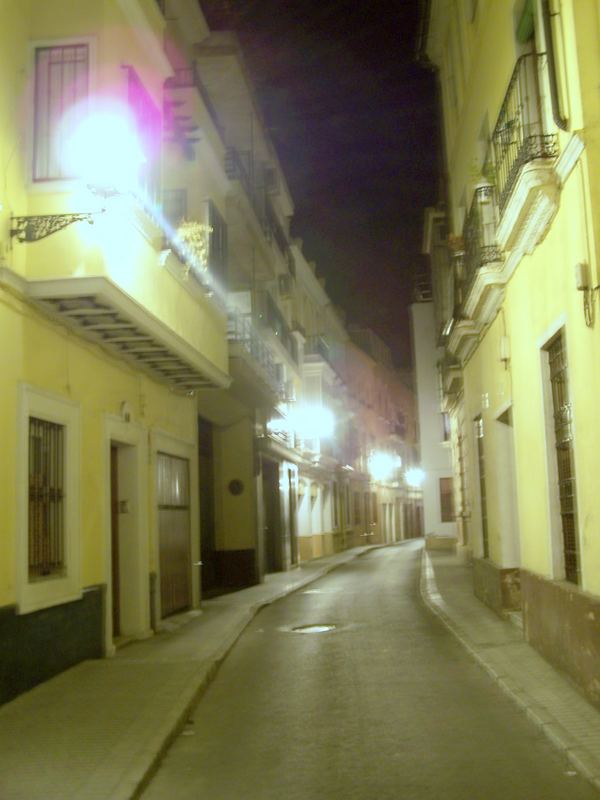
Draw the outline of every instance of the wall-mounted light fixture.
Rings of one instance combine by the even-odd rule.
[[[64,157],[62,167],[66,175],[74,176],[86,186],[91,194],[105,198],[135,192],[141,167],[145,159],[130,111],[127,106],[109,101],[98,101],[98,110],[90,114],[81,114],[79,108],[71,109],[62,121],[62,130],[65,138]],[[105,212],[105,208],[97,211],[11,217],[10,235],[22,244],[41,240],[77,222],[85,221],[92,225],[96,216]]]
[[[590,284],[589,265],[584,261],[575,263],[575,281],[577,290],[582,292],[583,302],[583,308],[585,323],[587,327],[593,327],[594,321],[594,308],[593,303],[594,297],[594,293],[600,289],[600,285],[592,286]]]

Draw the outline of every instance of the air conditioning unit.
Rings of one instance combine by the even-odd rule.
[[[291,274],[283,274],[279,276],[279,293],[282,298],[291,296],[293,285],[293,280]]]

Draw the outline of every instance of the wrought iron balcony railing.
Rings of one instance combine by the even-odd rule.
[[[228,316],[228,340],[239,344],[243,349],[261,368],[272,390],[278,394],[282,393],[283,389],[278,376],[278,372],[271,348],[269,346],[255,329],[250,314],[243,314],[230,312]]]
[[[165,88],[170,89],[195,88],[201,98],[204,105],[213,123],[221,136],[223,138],[223,129],[220,122],[215,108],[208,92],[200,77],[196,63],[191,66],[186,68],[179,68],[174,70],[174,74],[165,81]]]
[[[463,263],[465,287],[468,290],[479,268],[487,264],[502,261],[503,257],[501,250],[496,242],[496,211],[495,190],[492,185],[479,186],[475,191],[472,202],[464,224],[463,233],[464,248]]]
[[[548,133],[544,128],[539,86],[539,71],[544,62],[545,54],[530,53],[519,57],[514,70],[492,136],[492,144],[493,166],[487,165],[487,177],[495,183],[500,211],[503,211],[523,165],[536,159],[545,158],[555,158],[558,154],[558,141],[556,135]]]

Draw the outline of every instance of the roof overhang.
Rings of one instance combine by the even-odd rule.
[[[155,379],[182,393],[190,393],[202,388],[229,388],[231,377],[108,279],[103,277],[79,278],[40,281],[24,281],[24,294],[53,317],[59,319],[82,336],[146,372]]]

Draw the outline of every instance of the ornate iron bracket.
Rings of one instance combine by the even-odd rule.
[[[11,237],[15,237],[17,241],[25,243],[37,241],[47,237],[65,228],[73,223],[83,221],[93,224],[95,216],[103,211],[52,215],[36,215],[11,218],[12,226],[10,232]]]

